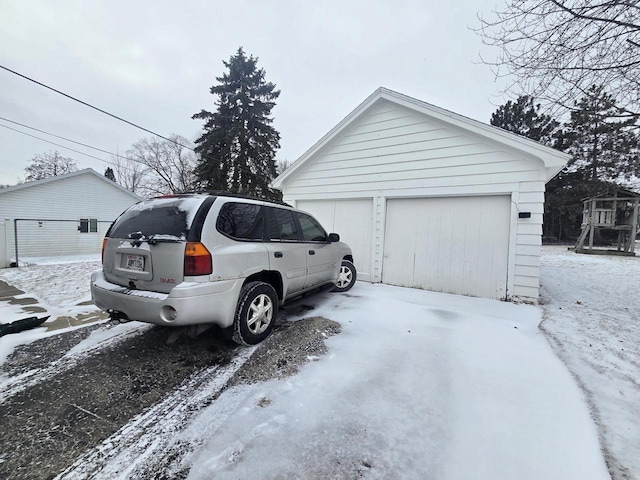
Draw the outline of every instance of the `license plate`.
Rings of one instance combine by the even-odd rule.
[[[138,271],[144,271],[144,257],[139,255],[127,255],[126,265],[127,269]]]

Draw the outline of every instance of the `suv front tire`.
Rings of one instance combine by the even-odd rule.
[[[356,269],[354,265],[351,261],[347,260],[342,260],[338,278],[332,291],[337,292],[345,292],[351,289],[356,282],[357,274]]]

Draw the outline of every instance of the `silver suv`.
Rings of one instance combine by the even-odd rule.
[[[357,280],[351,249],[334,233],[328,234],[312,216],[284,204],[226,194],[187,194],[155,198],[133,205],[116,219],[103,240],[102,270],[93,273],[91,279],[92,301],[101,309],[108,311],[113,318],[134,320],[167,326],[214,324],[232,330],[232,338],[238,343],[248,345],[259,343],[267,337],[273,328],[279,307],[287,300],[331,283],[335,291],[348,291]]]

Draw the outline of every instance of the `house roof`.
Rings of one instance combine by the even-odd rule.
[[[380,87],[289,167],[272,182],[272,187],[281,188],[288,178],[302,167],[307,161],[357,119],[377,103],[385,100],[411,109],[428,116],[479,135],[535,157],[542,161],[547,173],[547,181],[554,177],[566,164],[570,160],[571,156],[532,140],[497,127],[474,120],[428,103],[385,88]]]
[[[640,197],[640,193],[616,185],[609,189],[600,192],[590,197],[586,197],[582,200],[595,199],[605,197],[609,198],[614,197],[624,198],[626,197],[635,198]]]
[[[138,201],[143,199],[139,196],[123,187],[115,182],[112,181],[90,168],[80,170],[76,171],[67,174],[45,178],[40,180],[32,181],[0,189],[0,195],[4,193],[35,187],[49,183],[84,175],[93,175],[110,185],[119,189]]]

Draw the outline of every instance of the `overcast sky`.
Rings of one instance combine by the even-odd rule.
[[[223,63],[242,46],[247,53],[259,58],[259,65],[282,92],[272,113],[282,142],[276,159],[294,161],[372,93],[382,86],[487,123],[496,106],[504,102],[489,67],[478,63],[479,53],[492,54],[468,27],[477,25],[476,13],[489,14],[502,0],[460,0],[449,2],[431,0],[325,1],[241,1],[98,1],[0,0],[0,64],[165,136],[176,133],[194,140],[202,130],[202,122],[190,117],[202,109],[215,111],[214,98],[208,90],[225,70]],[[149,135],[0,69],[0,116],[109,151],[123,153],[133,142]],[[34,155],[53,150],[76,160],[80,168],[91,167],[103,174],[110,157],[0,120],[1,124],[101,157],[102,162],[0,127],[0,184],[16,184]]]

